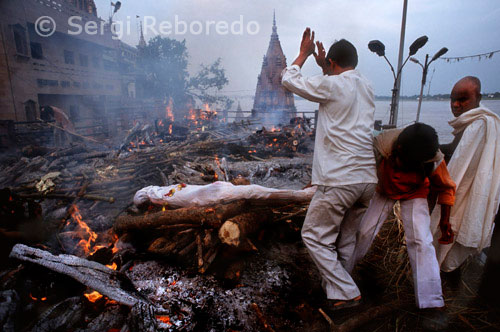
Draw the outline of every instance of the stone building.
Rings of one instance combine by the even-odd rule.
[[[263,60],[261,72],[258,79],[252,112],[252,117],[259,119],[263,125],[271,125],[288,123],[290,119],[296,116],[296,111],[293,94],[284,88],[281,84],[281,72],[286,66],[286,58],[283,53],[277,32],[276,20],[274,15],[273,22],[272,33],[267,52]]]
[[[108,22],[98,18],[94,0],[1,0],[0,5],[0,120],[10,120],[16,122],[34,121],[40,117],[43,106],[55,106],[63,110],[81,133],[91,135],[97,132],[107,132],[108,128],[116,128],[108,122],[120,122],[121,105],[130,105],[136,97],[134,70],[137,51],[134,47],[124,44],[114,35]],[[36,23],[41,16],[49,16],[56,24],[55,32],[46,37],[39,34],[40,28],[48,28]],[[89,34],[84,31],[85,24],[90,24]],[[79,34],[76,25],[84,30]]]

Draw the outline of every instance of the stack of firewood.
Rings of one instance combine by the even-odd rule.
[[[114,231],[140,248],[142,246],[149,253],[173,259],[195,269],[200,273],[204,273],[216,257],[220,250],[237,248],[242,250],[246,250],[255,248],[250,239],[252,235],[256,234],[261,227],[272,219],[273,213],[269,207],[263,206],[258,206],[246,201],[238,201],[227,204],[222,204],[211,207],[192,207],[173,210],[167,210],[135,216],[121,216],[116,219],[114,226]]]

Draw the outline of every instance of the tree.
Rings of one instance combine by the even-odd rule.
[[[224,86],[228,84],[228,80],[225,75],[225,70],[221,65],[221,58],[218,58],[214,63],[208,66],[201,64],[201,69],[195,76],[190,78],[188,88],[190,95],[201,102],[213,105],[215,104],[224,109],[229,109],[233,102],[229,97],[217,95]]]
[[[139,79],[139,83],[143,88],[145,97],[152,97],[167,100],[171,97],[177,103],[185,101],[185,94],[188,78],[187,66],[188,62],[188,55],[184,40],[181,42],[173,39],[157,36],[149,40],[146,46],[139,48],[139,54],[137,63],[139,68],[143,71],[143,76]]]
[[[146,46],[139,48],[139,54],[137,63],[143,74],[138,81],[143,89],[145,97],[159,98],[163,100],[169,100],[171,97],[174,101],[174,108],[182,107],[191,101],[200,101],[201,103],[216,104],[223,107],[230,107],[232,102],[228,97],[213,95],[213,93],[217,93],[229,82],[221,65],[221,58],[217,59],[213,64],[206,66],[201,64],[201,69],[197,74],[190,78],[187,69],[188,61],[189,57],[185,40],[179,41],[165,37],[157,36],[149,40]]]

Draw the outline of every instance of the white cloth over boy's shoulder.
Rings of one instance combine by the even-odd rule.
[[[376,183],[377,181],[373,148],[373,128],[375,104],[374,103],[373,90],[369,81],[356,70],[349,70],[337,75],[318,75],[310,77],[303,77],[299,66],[293,65],[284,69],[282,76],[282,84],[290,91],[308,100],[320,103],[317,123],[312,174],[312,185],[336,186],[365,183]]]
[[[448,123],[454,128],[453,134],[456,135],[463,131],[463,135],[447,167],[452,178],[455,182],[457,187],[455,204],[451,210],[450,222],[455,235],[455,243],[444,245],[438,244],[436,240],[440,235],[439,225],[440,209],[434,209],[432,216],[432,230],[434,234],[438,258],[440,265],[447,259],[447,255],[454,247],[463,246],[476,249],[477,253],[490,244],[494,217],[499,206],[500,186],[500,145],[499,141],[500,135],[500,117],[486,108],[482,106],[464,113]],[[456,256],[452,260],[459,261]],[[462,262],[468,257],[464,257],[461,261]]]

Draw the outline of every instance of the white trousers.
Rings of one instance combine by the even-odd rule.
[[[432,235],[430,229],[430,219],[427,200],[423,198],[415,198],[417,199],[404,200],[400,201],[401,207],[401,214],[409,258],[412,270],[414,288],[415,292],[416,303],[419,308],[423,308],[444,307],[441,284],[440,271],[435,252]],[[384,196],[378,193],[375,193],[367,211],[362,219],[359,230],[356,247],[354,251],[352,259],[346,268],[350,273],[356,263],[365,256],[382,225],[387,218],[394,205],[395,201]]]
[[[375,184],[355,184],[335,187],[318,186],[309,206],[301,233],[303,241],[312,259],[318,268],[322,278],[322,285],[328,299],[343,300],[352,299],[360,295],[360,291],[349,274],[344,268],[351,260],[356,244],[356,234],[362,217],[367,208],[375,188]]]

